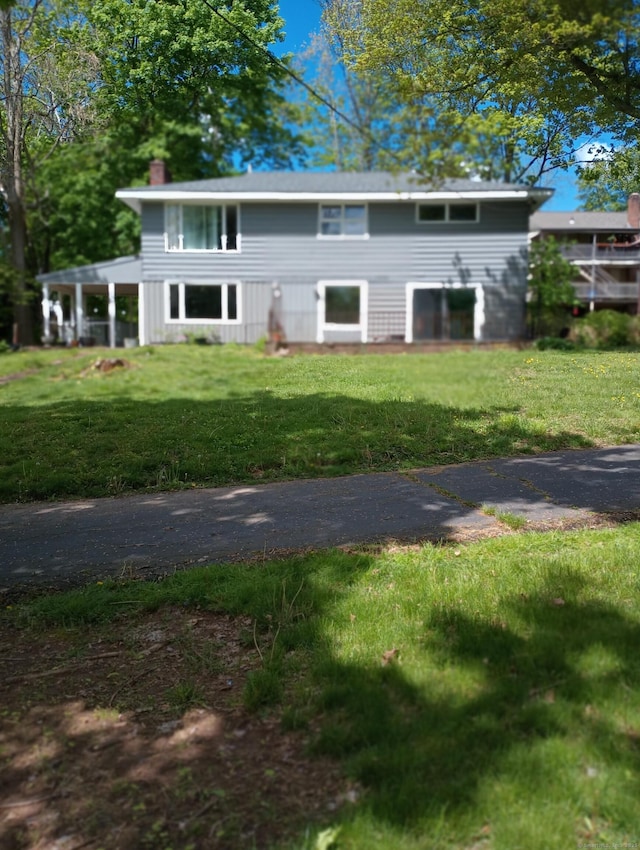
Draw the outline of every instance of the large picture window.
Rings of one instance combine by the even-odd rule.
[[[234,205],[203,205],[169,204],[165,207],[166,251],[239,251],[238,208]]]
[[[221,323],[225,322],[234,323],[240,321],[240,299],[239,284],[233,283],[211,284],[172,283],[168,285],[168,320],[176,322],[216,322]]]
[[[320,205],[320,214],[319,235],[325,237],[358,237],[363,238],[367,236],[367,207],[363,204],[337,204],[333,205]]]

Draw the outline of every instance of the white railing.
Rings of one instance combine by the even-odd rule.
[[[603,281],[589,282],[581,282],[574,282],[574,290],[577,298],[586,301],[618,301],[633,302],[638,300],[639,294],[639,285],[636,283],[623,283]]]
[[[562,247],[561,251],[564,257],[571,261],[583,263],[594,261],[604,262],[608,264],[623,263],[640,259],[640,243],[625,247],[623,243],[616,243],[612,245],[598,243],[594,251],[594,245],[586,244],[576,244]]]

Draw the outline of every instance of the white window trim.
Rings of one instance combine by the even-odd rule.
[[[422,226],[441,226],[444,224],[450,224],[463,226],[476,224],[480,222],[480,203],[471,201],[449,202],[438,201],[440,202],[421,202],[416,204],[415,211],[415,217],[416,223]],[[450,220],[450,208],[457,206],[471,206],[475,206],[476,212],[475,220]],[[420,207],[435,206],[445,208],[445,218],[442,220],[426,221],[420,219]]]
[[[317,238],[323,240],[335,241],[346,240],[365,240],[370,238],[369,231],[369,205],[366,203],[354,203],[334,202],[328,201],[318,205],[318,213]],[[348,206],[363,206],[365,218],[365,232],[362,234],[321,234],[321,228],[323,220],[322,215],[322,209],[325,207],[332,207],[334,206],[340,206],[343,211],[341,222],[344,221],[344,208]]]
[[[317,341],[320,345],[325,342],[326,331],[352,333],[359,330],[361,343],[366,343],[368,339],[368,280],[320,280],[317,285]],[[358,324],[339,324],[325,321],[326,303],[326,289],[332,286],[358,286],[360,290],[360,315]]]
[[[231,253],[235,254],[241,252],[241,225],[240,218],[241,212],[239,204],[221,202],[204,204],[194,201],[190,203],[180,202],[167,202],[164,206],[164,247],[166,253],[202,253],[210,254]],[[236,249],[226,249],[227,234],[223,232],[220,239],[225,247],[208,249],[184,249],[183,244],[184,237],[183,216],[183,210],[184,206],[210,206],[222,208],[223,212],[222,218],[223,228],[226,228],[226,209],[234,206],[236,210]],[[171,206],[177,206],[179,210],[179,220],[178,233],[179,247],[170,247],[169,242],[168,211]]]
[[[422,289],[474,289],[476,296],[474,311],[474,332],[473,339],[478,342],[482,340],[482,331],[485,321],[485,303],[484,288],[481,283],[471,283],[465,286],[457,283],[450,286],[440,282],[408,282],[406,286],[406,314],[405,341],[413,344],[413,294],[415,290]]]
[[[169,325],[192,325],[196,326],[209,325],[238,325],[242,323],[242,287],[240,281],[233,280],[217,281],[175,280],[165,280],[165,323]],[[221,319],[207,318],[171,318],[171,304],[170,289],[172,285],[179,285],[179,315],[185,317],[185,286],[191,285],[200,286],[218,286],[223,288],[222,307],[223,315]],[[226,292],[229,285],[236,285],[236,297],[237,319],[228,319],[228,299]]]

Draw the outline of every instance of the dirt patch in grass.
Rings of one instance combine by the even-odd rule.
[[[329,824],[338,810],[356,796],[335,763],[306,755],[306,732],[284,732],[276,713],[250,713],[243,707],[242,692],[249,674],[260,666],[260,658],[251,643],[251,620],[189,609],[166,609],[157,613],[121,619],[109,625],[72,631],[19,629],[8,619],[0,622],[0,846],[6,850],[79,850],[84,847],[123,850],[146,848],[264,848],[302,836],[311,826]]]
[[[0,386],[10,383],[10,382],[23,379],[37,372],[34,368],[30,370],[8,374],[0,377]]]

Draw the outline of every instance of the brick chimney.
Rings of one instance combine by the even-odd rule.
[[[155,159],[150,162],[150,185],[152,186],[163,185],[172,181],[171,174],[165,162],[159,159]],[[640,213],[640,198],[639,200],[639,215]]]
[[[640,193],[632,193],[628,199],[628,223],[629,227],[638,230],[640,229]]]

